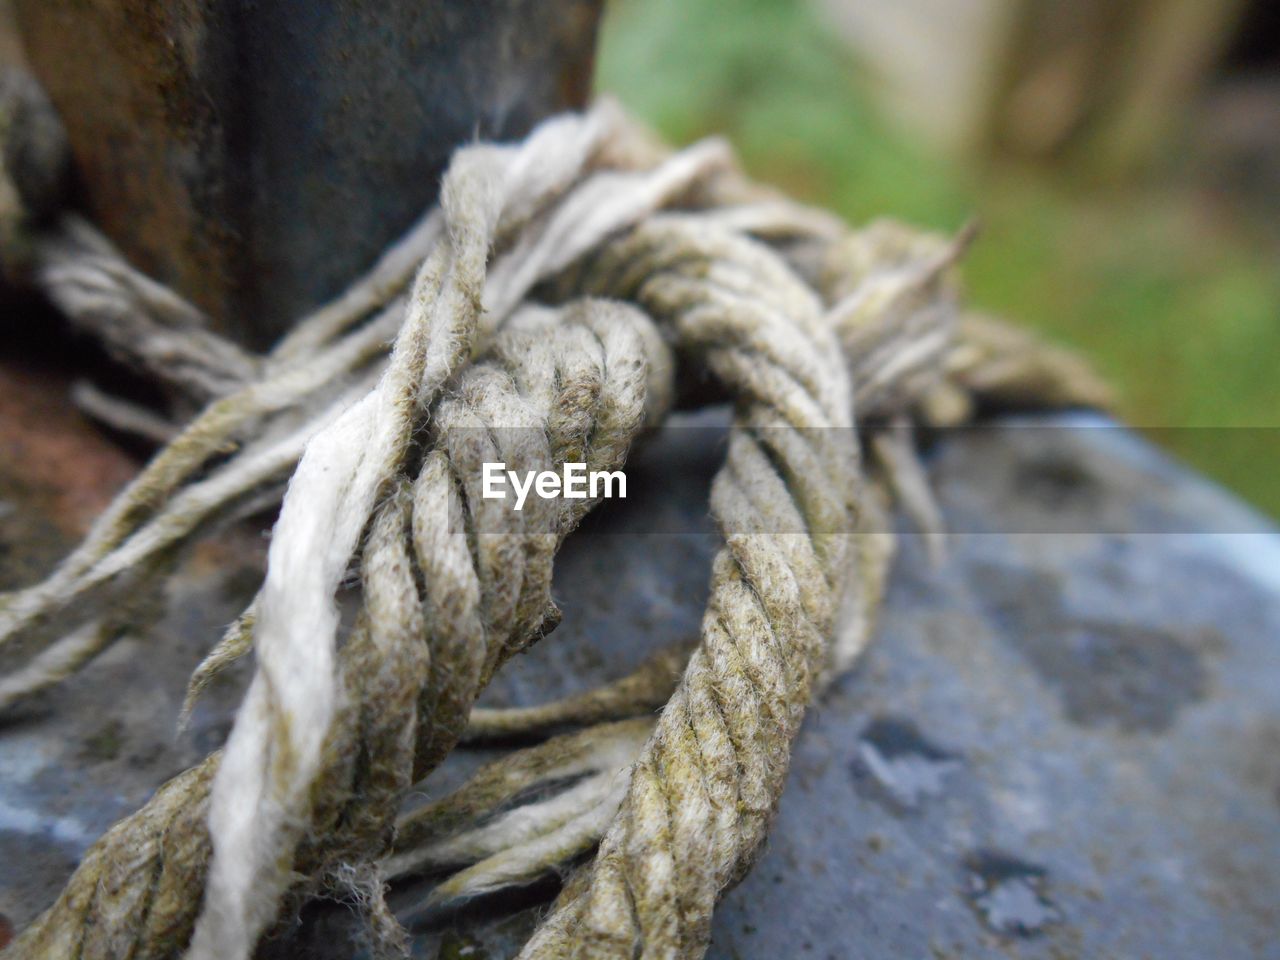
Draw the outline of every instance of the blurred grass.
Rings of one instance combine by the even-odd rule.
[[[1216,428],[1280,425],[1280,278],[1275,241],[1202,191],[1171,176],[1107,188],[1074,183],[1065,175],[1002,167],[976,173],[931,155],[879,117],[864,94],[865,82],[836,37],[818,21],[809,4],[793,0],[612,0],[602,36],[597,86],[614,93],[673,142],[684,143],[713,131],[728,135],[751,174],[836,211],[854,224],[889,215],[923,226],[953,231],[976,214],[984,228],[964,267],[970,302],[1037,329],[1084,352],[1120,391],[1122,417],[1136,426]],[[1179,455],[1275,516],[1280,516],[1280,482],[1258,466],[1218,429],[1158,430],[1156,435]]]

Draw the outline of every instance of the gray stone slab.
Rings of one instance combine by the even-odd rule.
[[[1070,417],[1007,422],[1002,428],[942,438],[929,465],[955,536],[945,563],[931,567],[915,537],[905,537],[881,627],[864,661],[814,708],[797,742],[790,780],[775,827],[754,872],[727,894],[715,917],[712,958],[1092,957],[1280,958],[1280,534],[1236,500],[1173,463],[1127,430],[1097,428],[1101,420]],[[122,648],[0,730],[0,909],[21,926],[44,903],[95,833],[223,733],[237,685],[229,681],[200,710],[194,731],[175,741],[170,731],[183,676],[250,582],[251,562],[237,585],[186,576],[177,583],[170,612],[154,635]],[[610,505],[568,542],[557,569],[556,596],[566,615],[562,627],[499,674],[487,702],[537,702],[620,674],[658,645],[697,631],[714,541],[707,517],[707,485],[721,454],[701,431],[670,430],[641,453],[628,472],[632,500]],[[422,889],[395,890],[392,901],[414,928],[415,956],[490,958],[511,955],[553,890],[548,886],[475,903],[463,912],[430,917],[416,911]],[[349,910],[309,910],[294,940],[274,946],[273,956],[348,957]],[[459,753],[425,789],[439,796],[490,753]],[[656,526],[685,532],[646,536]]]

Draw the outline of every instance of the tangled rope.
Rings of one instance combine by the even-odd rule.
[[[9,209],[0,254],[47,294],[79,326],[173,390],[173,411],[205,405],[100,518],[84,541],[46,581],[0,599],[0,644],[26,663],[0,682],[0,709],[68,676],[131,627],[124,598],[159,577],[198,534],[284,496],[261,591],[192,678],[191,698],[216,671],[252,647],[257,668],[224,750],[174,780],[92,847],[56,903],[17,939],[5,957],[243,958],[299,902],[334,890],[362,906],[376,953],[402,955],[405,937],[381,899],[384,878],[444,866],[463,868],[435,889],[433,904],[525,882],[600,845],[595,857],[577,870],[521,956],[701,957],[717,897],[749,869],[783,788],[792,740],[817,689],[851,665],[869,637],[894,545],[881,516],[892,488],[926,525],[936,523],[909,451],[871,444],[874,471],[865,470],[858,430],[913,416],[935,424],[967,417],[973,396],[1095,403],[1099,387],[1075,362],[988,321],[960,320],[951,267],[965,245],[885,224],[858,231],[747,182],[715,140],[671,155],[606,102],[586,114],[551,119],[518,146],[477,145],[458,151],[442,184],[440,204],[340,298],[305,319],[268,355],[255,358],[211,333],[195,310],[138,274],[90,226],[59,210]],[[712,487],[712,510],[723,537],[698,644],[667,649],[631,676],[557,705],[473,713],[474,699],[507,658],[545,634],[560,616],[550,598],[553,555],[593,501],[531,499],[522,513],[479,495],[482,462],[545,470],[570,461],[613,470],[643,430],[657,425],[702,370],[735,405],[728,456]],[[503,758],[445,801],[400,816],[401,801],[464,737],[551,731],[576,724],[585,728]],[[568,777],[573,783],[508,808],[514,797]],[[338,601],[355,598],[357,613],[344,629]]]

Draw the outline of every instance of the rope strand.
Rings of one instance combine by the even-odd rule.
[[[893,551],[883,487],[863,476],[858,428],[965,415],[975,394],[1072,402],[1101,396],[1086,370],[991,322],[960,318],[951,269],[966,245],[884,223],[859,231],[748,182],[717,140],[671,154],[606,101],[584,115],[551,119],[517,146],[472,145],[456,153],[433,210],[342,296],[304,320],[263,358],[214,336],[194,309],[135,271],[91,227],[69,216],[34,217],[18,189],[0,190],[0,260],[23,265],[77,324],[204,411],[160,451],[48,580],[0,598],[0,644],[21,645],[29,659],[0,683],[0,709],[76,670],[115,638],[131,592],[160,578],[177,551],[209,526],[274,497],[291,472],[261,591],[193,675],[186,708],[217,670],[253,646],[258,667],[225,749],[176,779],[92,847],[55,904],[11,945],[4,957],[246,958],[289,907],[327,892],[359,903],[373,943],[394,956],[405,943],[383,900],[383,876],[449,865],[463,868],[434,891],[429,906],[529,881],[600,844],[595,858],[575,873],[522,957],[701,957],[717,897],[749,869],[781,795],[793,739],[815,694],[852,663],[869,638]],[[736,410],[726,460],[712,486],[712,509],[724,542],[713,563],[711,593],[697,645],[672,648],[628,678],[556,705],[472,712],[477,695],[503,663],[559,620],[550,596],[553,555],[594,501],[531,499],[522,513],[481,496],[482,463],[541,470],[572,462],[615,470],[640,432],[661,423],[677,392],[673,347],[686,377],[713,376]],[[403,798],[468,734],[475,737],[594,725],[506,757],[444,802],[395,821]],[[901,490],[928,524],[936,520],[911,453],[880,443],[887,488]],[[359,570],[359,611],[350,631],[340,631],[336,604],[352,567]],[[567,774],[580,779],[492,818],[504,801]]]

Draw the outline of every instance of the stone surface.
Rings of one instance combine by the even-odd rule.
[[[942,439],[929,458],[931,472],[955,535],[946,562],[931,567],[918,540],[905,537],[880,631],[862,663],[814,708],[797,742],[790,780],[774,830],[755,870],[724,898],[714,923],[713,958],[1087,957],[1280,958],[1280,533],[1231,497],[1178,467],[1130,432],[1070,417],[1024,421]],[[172,587],[168,613],[152,634],[118,647],[80,677],[4,721],[0,736],[0,910],[19,928],[48,900],[93,836],[224,734],[244,671],[221,684],[200,708],[192,731],[174,739],[173,724],[184,676],[252,587],[261,563],[261,540],[251,528],[199,551]],[[499,673],[487,702],[537,702],[622,673],[658,645],[697,631],[714,541],[706,522],[706,486],[721,454],[701,431],[670,429],[629,467],[630,501],[608,505],[569,541],[558,566],[556,595],[566,620],[551,636]],[[553,890],[548,885],[439,916],[419,912],[423,889],[397,889],[392,902],[413,927],[416,957],[495,958],[510,955]],[[310,910],[296,941],[275,947],[281,957],[346,957],[349,910]],[[425,791],[441,795],[487,754],[458,754]],[[0,525],[8,563],[35,542]],[[1045,533],[1068,517],[1071,532]],[[647,535],[656,526],[686,532]]]
[[[66,122],[86,207],[93,218],[147,274],[175,287],[213,315],[220,325],[255,346],[265,346],[307,308],[333,296],[430,205],[451,149],[476,137],[503,139],[521,137],[543,116],[583,103],[589,91],[600,0],[254,0],[15,0],[30,62]]]

